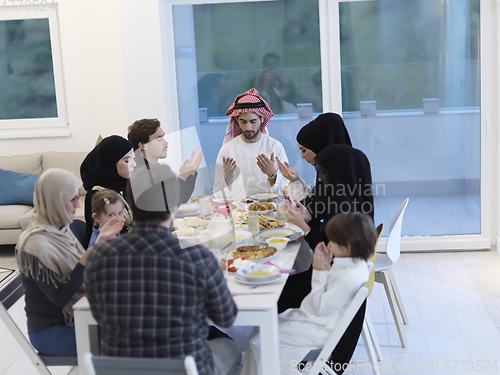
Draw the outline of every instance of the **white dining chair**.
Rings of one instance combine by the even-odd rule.
[[[25,295],[20,272],[16,271],[15,275],[0,291],[0,323],[3,323],[40,374],[41,375],[52,375],[52,372],[47,368],[50,366],[74,366],[69,370],[68,374],[74,373],[78,373],[78,364],[76,356],[47,356],[37,352],[31,344],[27,337],[23,333],[17,324],[15,319],[9,314],[8,310],[19,300]]]
[[[389,229],[389,234],[386,245],[386,253],[377,253],[377,257],[375,265],[375,282],[382,283],[385,289],[401,343],[403,348],[407,347],[406,341],[401,321],[398,314],[400,314],[404,324],[408,324],[408,320],[392,269],[392,267],[398,260],[400,256],[401,242],[401,232],[404,213],[409,202],[408,197],[398,208],[391,221]]]
[[[380,373],[377,363],[383,360],[381,349],[374,329],[368,309],[366,308],[361,335],[371,364],[374,375],[379,375]],[[364,284],[368,290],[368,297],[369,297],[374,287],[375,275],[375,268],[373,266],[368,281]],[[383,223],[376,228],[377,234],[377,244],[379,240],[384,227]],[[374,265],[376,262],[377,253],[375,251],[368,261],[370,263]]]
[[[327,327],[327,329],[333,328],[335,323],[335,328],[323,348],[312,350],[300,361],[299,366],[290,374],[317,375],[315,374],[328,375],[335,375],[334,370],[329,367],[328,361],[333,351],[359,310],[361,306],[366,299],[368,294],[368,289],[363,285],[357,292],[345,310],[344,314],[338,322],[333,319]]]

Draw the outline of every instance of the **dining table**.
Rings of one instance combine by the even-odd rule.
[[[277,303],[289,274],[286,270],[293,270],[298,273],[308,269],[312,261],[312,251],[302,237],[294,241],[290,241],[284,249],[279,251],[267,260],[254,261],[258,264],[268,261],[284,270],[280,278],[272,283],[259,285],[250,285],[239,282],[236,275],[226,273],[227,285],[239,310],[233,326],[253,326],[259,328],[261,344],[262,374],[267,375],[274,375],[280,373]],[[85,352],[99,355],[97,333],[97,323],[91,313],[88,299],[84,296],[74,306],[74,314],[78,361],[80,374],[88,374],[83,364]],[[288,227],[294,225],[288,223]]]

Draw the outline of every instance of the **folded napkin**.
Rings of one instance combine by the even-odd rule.
[[[280,269],[280,273],[283,274],[290,274],[294,273],[294,270],[290,269],[282,269],[277,265],[269,261],[266,262],[262,264],[272,265],[275,266]]]

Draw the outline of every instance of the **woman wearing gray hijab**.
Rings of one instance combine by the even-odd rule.
[[[73,234],[69,227],[74,218],[76,209],[80,207],[79,192],[82,182],[73,174],[63,169],[53,168],[43,173],[35,185],[34,200],[35,213],[26,231],[22,233],[16,248],[16,258],[25,291],[25,299],[28,322],[28,332],[31,343],[42,354],[56,356],[76,356],[76,345],[73,321],[73,304],[82,296],[83,274],[89,250],[86,251]],[[98,241],[114,237],[121,229],[124,223],[114,219],[102,231]]]

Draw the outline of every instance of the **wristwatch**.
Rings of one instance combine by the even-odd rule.
[[[275,172],[270,176],[268,176],[268,179],[271,180],[276,178],[277,176],[277,172],[275,169]]]

